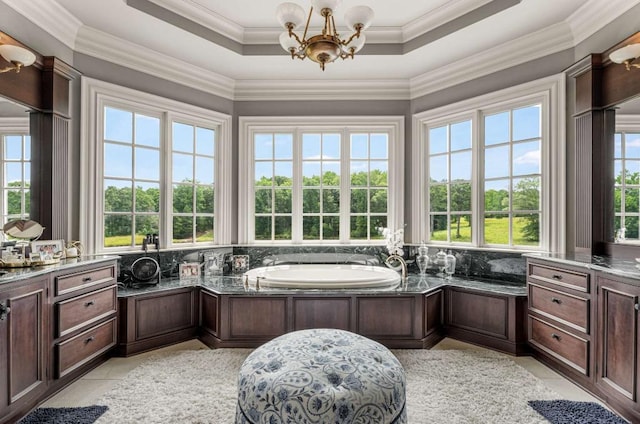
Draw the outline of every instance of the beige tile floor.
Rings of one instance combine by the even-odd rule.
[[[111,358],[106,362],[81,378],[45,402],[42,406],[47,407],[68,407],[93,405],[105,393],[126,376],[128,372],[144,361],[152,354],[162,351],[167,351],[191,349],[207,349],[207,347],[196,339],[151,352],[145,353],[127,358]],[[571,400],[600,402],[588,393],[531,357],[526,356],[513,358],[516,362],[544,382],[548,387],[556,392],[563,398]],[[484,350],[483,348],[455,340],[446,338],[432,349]]]

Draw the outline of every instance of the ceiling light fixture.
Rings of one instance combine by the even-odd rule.
[[[350,30],[355,31],[345,40],[341,39],[335,25],[334,12],[340,4],[342,0],[311,0],[312,6],[308,14],[302,38],[293,31],[305,22],[305,13],[303,8],[297,4],[289,2],[282,3],[277,7],[276,15],[279,22],[287,31],[281,34],[279,40],[282,47],[291,54],[292,59],[298,58],[303,59],[308,58],[320,64],[321,70],[325,70],[325,64],[333,62],[338,58],[352,58],[365,45],[365,37],[362,32],[370,26],[374,16],[373,10],[366,6],[356,6],[348,10],[345,15],[345,21]],[[309,25],[314,8],[324,19],[324,25],[321,34],[308,36]]]
[[[620,64],[625,64],[627,71],[632,67],[640,68],[640,64],[632,63],[633,62],[640,57],[640,42],[635,44],[631,44],[616,50],[611,53],[609,57],[614,62]]]
[[[21,68],[32,65],[36,59],[36,55],[27,49],[19,46],[6,44],[2,44],[0,47],[0,55],[8,62],[13,65],[0,69],[0,74],[14,70],[19,73]]]

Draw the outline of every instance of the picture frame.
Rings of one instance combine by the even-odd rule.
[[[192,262],[190,263],[183,263],[179,264],[179,275],[180,279],[198,278],[200,274],[201,264],[196,262]]]
[[[44,261],[57,259],[64,258],[65,246],[64,240],[39,240],[31,242],[31,254],[39,254],[41,261]]]

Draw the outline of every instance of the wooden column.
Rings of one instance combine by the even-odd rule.
[[[32,112],[30,119],[30,127],[32,143],[31,152],[31,217],[46,227],[42,239],[67,239],[70,233],[68,218],[70,213],[69,194],[69,181],[70,167],[77,165],[70,163],[69,149],[71,126],[70,93],[70,82],[79,76],[78,72],[63,62],[53,57],[45,57],[43,61],[42,78],[42,109]]]

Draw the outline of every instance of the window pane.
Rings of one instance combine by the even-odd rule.
[[[292,159],[293,155],[293,138],[291,134],[275,134],[275,159]]]
[[[155,149],[138,148],[135,148],[135,178],[139,179],[154,180],[156,181],[160,179],[160,151]]]
[[[622,135],[619,133],[615,133],[614,136],[614,157],[617,158],[621,158],[622,156]]]
[[[4,152],[5,159],[12,160],[21,160],[23,155],[23,147],[22,143],[23,137],[19,135],[8,135],[4,137],[5,141]]]
[[[5,201],[7,206],[6,215],[20,215],[22,212],[22,190],[5,190]]]
[[[448,156],[444,155],[440,156],[435,156],[430,158],[430,167],[429,165],[430,181],[433,182],[444,182],[448,181],[448,167],[447,162]]]
[[[370,162],[370,185],[374,187],[384,187],[388,186],[388,162],[384,161],[385,162],[379,161],[381,162]]]
[[[433,215],[429,218],[431,219],[430,226],[430,239],[433,241],[448,241],[447,220],[447,215]]]
[[[104,138],[106,140],[132,143],[133,127],[133,114],[130,112],[108,107],[105,107]]]
[[[214,206],[215,192],[213,186],[196,186],[196,213],[214,213]]]
[[[368,148],[368,134],[351,134],[351,149],[350,154],[352,159],[366,159],[369,157]]]
[[[539,138],[541,135],[541,109],[540,105],[527,107],[513,110],[513,140],[522,140],[535,138]]]
[[[625,212],[629,213],[630,212],[639,212],[639,200],[638,189],[633,189],[627,188],[625,191]]]
[[[429,154],[436,154],[443,153],[448,151],[447,136],[448,126],[433,128],[429,130]]]
[[[639,237],[639,220],[637,216],[630,216],[625,218],[625,230],[626,228],[625,237],[626,239],[630,239],[637,240]]]
[[[322,151],[323,159],[340,159],[340,134],[323,134],[323,140]]]
[[[451,151],[467,149],[471,148],[472,133],[471,132],[471,121],[465,121],[451,125]]]
[[[288,187],[292,186],[292,176],[293,178],[292,162],[274,162],[275,170],[275,185],[278,186],[288,186]]]
[[[275,204],[274,213],[291,213],[292,209],[292,191],[289,189],[276,189],[274,192],[275,200]]]
[[[132,246],[132,217],[129,215],[112,215],[106,214],[104,224],[104,247],[113,247]]]
[[[614,191],[614,208],[615,212],[621,212],[621,189],[617,187],[616,187]],[[615,227],[618,228],[620,227]]]
[[[196,153],[200,155],[214,156],[215,152],[215,131],[211,129],[196,127]]]
[[[339,189],[326,189],[322,191],[323,197],[323,213],[339,213],[340,209],[340,193]]]
[[[540,243],[540,214],[519,214],[514,215],[513,224],[513,237],[515,245],[526,246],[538,246]]]
[[[108,180],[104,180],[104,212],[132,212],[133,198],[131,183],[130,181]]]
[[[387,228],[387,216],[371,216],[370,219],[370,230],[369,228],[370,239],[384,239],[383,235],[378,230],[378,228]]]
[[[25,142],[24,149],[24,159],[26,160],[30,160],[31,150],[31,137],[27,135],[25,136],[24,137],[24,144]]]
[[[193,243],[193,216],[173,216],[173,243]]]
[[[366,216],[351,216],[350,221],[350,239],[367,239],[368,227],[368,220]]]
[[[533,141],[535,142],[519,143],[513,145],[513,175],[539,174],[541,172],[540,165],[541,154],[539,141]]]
[[[159,184],[149,183],[136,183],[135,204],[135,208],[136,212],[159,212],[160,196],[160,188]]]
[[[25,162],[24,165],[24,170],[23,174],[24,182],[24,186],[28,187],[30,185],[30,181],[31,171],[30,172],[31,166],[29,162]]]
[[[366,189],[351,189],[351,204],[350,213],[368,213],[367,194],[368,193]]]
[[[302,153],[303,159],[321,159],[321,146],[320,139],[319,135],[304,134],[302,144]]]
[[[514,179],[513,182],[514,187],[513,190],[513,204],[512,206],[513,210],[524,211],[538,211],[540,208],[540,178],[525,178],[523,179]]]
[[[323,171],[322,184],[325,186],[340,186],[340,162],[324,162],[322,167]]]
[[[339,238],[340,218],[336,216],[324,216],[323,219],[323,229],[322,238],[325,240],[338,240]]]
[[[388,134],[371,134],[370,143],[370,157],[373,159],[386,159],[389,157],[388,148]]]
[[[490,145],[494,144],[503,143],[510,141],[509,132],[509,111],[497,114],[485,116],[484,140],[486,145]]]
[[[451,192],[451,211],[462,212],[467,211],[471,211],[471,183],[462,183],[460,184],[452,184],[450,188]]]
[[[320,216],[304,216],[303,219],[303,240],[318,240],[320,236]]]
[[[192,125],[188,125],[176,122],[173,122],[173,141],[173,151],[179,151],[184,152],[193,153],[194,149],[194,128]]]
[[[370,213],[387,213],[387,202],[388,198],[387,194],[387,190],[381,189],[370,189]]]
[[[448,206],[447,202],[448,198],[448,185],[431,185],[429,191],[429,195],[430,205],[429,209],[433,212],[448,212]]]
[[[21,162],[16,162],[12,163],[8,162],[10,163],[5,163],[5,171],[4,180],[5,186],[10,187],[18,187],[22,186],[23,167]]]
[[[471,151],[462,152],[451,154],[451,181],[462,180],[471,180],[472,160],[472,156]]]
[[[275,229],[274,240],[291,240],[291,231],[292,227],[291,224],[292,220],[290,216],[276,216],[274,224],[275,224]]]
[[[213,230],[214,226],[214,218],[209,216],[205,217],[196,217],[196,242],[204,242],[209,241],[209,242],[214,240],[214,234]]]
[[[369,171],[368,166],[368,162],[351,162],[351,186],[368,186],[368,173]]]
[[[320,189],[304,189],[303,192],[303,213],[320,213]]]
[[[255,178],[257,186],[273,186],[273,181],[272,179],[273,175],[273,164],[270,162],[256,162],[255,165]]]
[[[633,184],[635,185],[640,184],[640,161],[632,160],[626,160],[625,181],[626,184]],[[621,161],[616,161],[616,172],[619,172],[619,167],[621,167]]]
[[[196,157],[196,176],[195,181],[200,184],[214,184],[214,160],[209,158],[201,157]]]
[[[264,189],[257,189],[255,192],[255,213],[272,213],[272,191]]]
[[[320,186],[320,181],[321,167],[320,162],[306,162],[306,160],[303,164],[303,186],[307,186],[316,187]]]
[[[273,134],[256,134],[254,140],[254,155],[255,159],[259,160],[264,159],[273,159]]]
[[[510,183],[508,179],[504,179],[485,182],[485,191],[484,195],[485,201],[485,211],[490,212],[504,211],[509,210],[509,199]]]
[[[104,175],[108,177],[113,177],[132,178],[132,148],[128,146],[118,145],[109,143],[105,143],[104,148],[105,152],[104,163]]]
[[[471,215],[451,215],[451,242],[459,242],[470,243],[472,240]]]
[[[135,142],[137,144],[155,147],[160,147],[160,120],[157,118],[136,114],[135,117],[136,122],[135,137],[136,135]]]
[[[142,245],[142,241],[146,234],[159,234],[159,215],[140,215],[135,217],[135,245]]]
[[[191,155],[176,153],[172,154],[173,160],[173,182],[193,182],[193,156]]]
[[[271,240],[272,230],[272,217],[268,216],[255,216],[255,240]]]
[[[173,213],[189,213],[193,212],[193,185],[173,185]]]
[[[640,134],[634,133],[627,133],[625,136],[625,158],[640,158]]]
[[[485,178],[505,177],[509,176],[509,145],[490,148],[485,149]]]
[[[501,214],[486,214],[484,221],[484,232],[485,242],[489,244],[509,245],[509,216]]]

